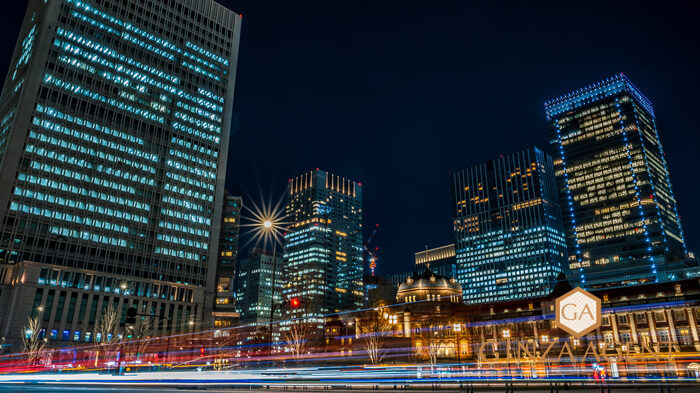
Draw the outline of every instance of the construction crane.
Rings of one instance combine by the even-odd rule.
[[[378,229],[379,225],[377,223],[374,229],[367,241],[363,246],[363,248],[368,255],[369,261],[369,265],[371,272],[371,276],[374,276],[375,269],[377,265],[377,261],[378,259],[375,254],[369,248],[369,246]],[[375,246],[375,252],[379,249]]]

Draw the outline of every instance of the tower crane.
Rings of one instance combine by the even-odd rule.
[[[378,259],[375,254],[370,250],[369,246],[378,229],[379,225],[377,223],[374,229],[367,241],[363,246],[363,248],[368,255],[369,261],[369,266],[371,271],[371,275],[374,276],[375,269],[377,265],[377,261]],[[379,248],[375,247],[375,252]]]

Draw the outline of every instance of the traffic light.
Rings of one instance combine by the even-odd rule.
[[[281,306],[287,307],[296,308],[300,307],[303,303],[303,300],[299,298],[295,297],[284,301]]]
[[[137,310],[135,307],[131,307],[127,309],[127,316],[125,320],[125,323],[129,324],[133,324],[132,325],[136,323]]]

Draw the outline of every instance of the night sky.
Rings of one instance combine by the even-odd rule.
[[[416,251],[453,243],[449,172],[534,145],[549,151],[543,102],[623,71],[652,102],[689,250],[700,251],[700,208],[696,202],[700,194],[698,98],[700,90],[697,11],[680,2],[675,5],[659,2],[581,2],[577,6],[566,2],[368,1],[304,1],[218,0],[228,8],[243,15],[227,182],[231,194],[244,196],[244,203],[282,199],[288,179],[317,168],[363,183],[365,238],[376,224],[381,225],[372,245],[379,247],[379,274],[410,270]],[[0,31],[3,37],[0,74],[6,74],[26,4],[18,1],[4,5]]]

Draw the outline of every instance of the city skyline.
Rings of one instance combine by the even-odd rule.
[[[379,248],[376,275],[411,270],[414,252],[447,244],[452,240],[452,220],[449,196],[449,172],[536,145],[551,155],[544,104],[548,100],[621,72],[629,76],[654,104],[659,129],[689,250],[700,249],[700,209],[693,200],[700,191],[700,184],[684,173],[697,165],[692,157],[700,144],[693,117],[695,99],[692,92],[700,89],[700,80],[692,65],[698,54],[687,49],[695,46],[694,21],[677,7],[644,1],[633,7],[616,2],[582,3],[540,2],[529,4],[518,2],[476,3],[451,1],[434,4],[416,1],[332,3],[315,1],[271,7],[248,1],[221,1],[243,14],[241,57],[235,107],[239,126],[234,135],[239,141],[236,165],[246,164],[250,171],[228,187],[234,194],[258,198],[259,189],[278,198],[286,181],[316,167],[362,182],[364,189],[365,241],[376,223],[380,225],[372,244]],[[635,28],[626,22],[629,16],[644,29]],[[428,209],[415,209],[416,205],[432,207]]]
[[[9,4],[0,32],[18,29],[0,44],[0,73],[6,73],[0,99],[0,349],[0,387],[28,383],[27,389],[118,386],[124,390],[159,387],[342,390],[477,390],[485,388],[542,391],[636,387],[638,391],[693,390],[700,380],[700,259],[693,254],[700,238],[700,215],[697,153],[700,137],[693,120],[700,81],[693,67],[698,59],[694,13],[666,3],[563,2],[387,1],[268,3],[249,0],[28,0]]]
[[[693,41],[688,34],[688,16],[665,7],[640,7],[633,11],[639,21],[666,20],[665,24],[649,24],[638,38],[614,49],[594,44],[609,34],[626,31],[614,18],[626,8],[612,3],[604,16],[595,7],[510,4],[502,7],[448,3],[439,9],[412,3],[359,5],[352,10],[316,2],[295,5],[284,4],[268,9],[249,1],[222,1],[218,2],[244,16],[241,51],[250,55],[239,63],[232,144],[229,171],[242,166],[247,172],[236,178],[228,177],[227,190],[248,200],[257,200],[260,189],[273,200],[282,197],[286,180],[318,166],[365,184],[365,239],[375,223],[381,226],[373,243],[379,248],[377,274],[409,270],[416,251],[448,244],[452,232],[449,196],[449,171],[536,145],[550,153],[543,104],[549,99],[620,72],[627,73],[654,104],[678,207],[689,251],[698,250],[700,231],[693,223],[700,220],[700,208],[694,206],[693,197],[700,186],[681,174],[693,164],[692,155],[700,143],[692,131],[692,94],[700,85],[683,47]],[[7,5],[7,21],[2,27],[8,49],[0,63],[0,71],[6,73],[25,4]],[[562,17],[575,12],[601,28],[567,29],[567,39],[549,33],[565,27]],[[337,137],[324,134],[330,125],[340,135],[355,133],[357,141],[341,154],[330,153]],[[525,58],[515,66],[507,65],[523,53],[518,49],[525,39],[534,54],[545,56],[551,65]],[[409,28],[400,21],[418,17],[426,27],[419,40],[409,40]],[[434,211],[403,215],[417,199],[435,206]],[[565,41],[582,44],[579,51],[563,51]],[[512,116],[499,116],[500,105],[511,107]],[[303,141],[296,141],[288,130],[306,133]],[[296,26],[288,15],[304,20],[303,26]],[[643,62],[635,54],[648,49],[648,55]],[[523,37],[513,36],[514,32],[525,30]],[[518,19],[523,12],[531,21]]]

